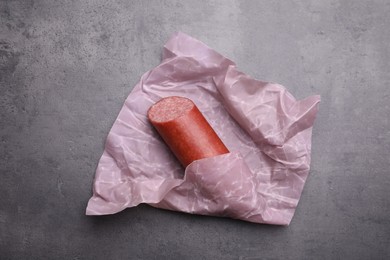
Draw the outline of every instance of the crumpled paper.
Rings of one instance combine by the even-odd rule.
[[[126,100],[107,138],[105,148],[97,168],[93,188],[93,197],[89,200],[86,215],[96,215],[113,214],[143,202],[159,208],[205,215],[224,216],[259,223],[286,225],[290,223],[309,172],[312,128],[318,110],[319,96],[314,96],[298,101],[281,85],[256,80],[238,70],[233,62],[194,38],[182,33],[175,33],[164,46],[162,63],[143,75]],[[172,95],[187,97],[194,101],[231,153],[195,161],[184,169],[176,159],[147,119],[147,109],[160,99]]]

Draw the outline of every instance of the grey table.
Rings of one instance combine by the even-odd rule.
[[[104,1],[1,0],[0,5],[0,139],[0,259],[390,259],[390,177],[389,173],[390,145],[390,63],[390,1],[384,1]],[[314,129],[311,171],[295,216],[289,227],[268,226],[221,218],[197,216],[161,210],[143,205],[112,216],[86,218],[84,211],[90,195],[95,168],[103,150],[104,141],[125,99],[142,74],[159,63],[163,44],[174,31],[183,31],[202,41],[235,61],[240,69],[256,78],[283,84],[299,99],[314,94],[323,96]]]

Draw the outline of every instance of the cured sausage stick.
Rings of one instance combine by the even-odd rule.
[[[162,99],[149,108],[148,113],[148,117],[150,121],[160,135],[184,167],[188,166],[192,162],[196,160],[228,153],[229,151],[206,120],[194,103],[190,99],[176,96],[170,96]]]

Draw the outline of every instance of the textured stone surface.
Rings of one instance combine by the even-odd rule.
[[[41,0],[1,1],[0,6],[0,259],[173,259],[390,259],[390,172],[389,168],[390,150],[390,63],[390,30],[389,1],[266,1],[63,1]],[[281,83],[299,99],[314,94],[322,95],[319,114],[314,128],[311,172],[295,216],[290,227],[258,225],[235,220],[189,215],[140,206],[112,216],[100,217],[85,217],[84,210],[89,197],[95,168],[103,150],[104,140],[126,97],[142,74],[159,63],[163,44],[173,32],[180,30],[199,39],[235,61],[240,69],[256,78]]]

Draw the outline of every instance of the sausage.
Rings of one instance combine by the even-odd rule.
[[[162,99],[149,108],[148,113],[148,117],[150,121],[162,138],[184,167],[188,166],[192,161],[228,153],[229,151],[206,120],[194,103],[190,99],[177,96],[170,96]]]

